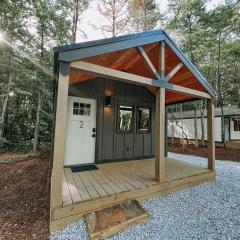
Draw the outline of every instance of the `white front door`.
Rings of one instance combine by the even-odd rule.
[[[74,165],[94,163],[95,161],[95,150],[96,128],[96,100],[92,99],[76,97],[69,97],[68,102],[68,110],[67,123],[65,143],[65,153],[64,164],[65,166]]]

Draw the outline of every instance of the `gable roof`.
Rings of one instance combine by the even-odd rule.
[[[165,41],[174,53],[182,62],[188,69],[198,81],[205,90],[214,98],[216,94],[215,91],[203,76],[191,62],[183,52],[164,30],[155,30],[157,31],[152,31],[116,37],[99,40],[67,45],[55,47],[54,50],[56,60],[55,65],[59,61],[70,62],[82,59],[85,59],[110,53],[128,49],[155,43],[162,41]]]

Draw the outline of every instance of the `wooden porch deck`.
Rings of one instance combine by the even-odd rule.
[[[215,172],[211,171],[206,168],[196,166],[177,160],[166,158],[165,163],[165,183],[160,183],[154,180],[155,174],[155,164],[154,159],[140,160],[101,164],[96,165],[100,169],[86,172],[72,173],[71,168],[64,168],[64,175],[62,197],[62,208],[56,209],[52,212],[51,231],[61,228],[79,218],[85,213],[95,209],[107,206],[130,199],[136,199],[141,200],[175,191],[180,189],[199,184],[199,183],[211,180],[215,178]]]

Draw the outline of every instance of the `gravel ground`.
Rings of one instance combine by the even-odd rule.
[[[142,205],[150,214],[150,220],[143,225],[133,227],[109,239],[114,240],[138,240],[147,239],[151,240],[162,239],[160,240],[187,239],[240,239],[240,163],[228,161],[216,161],[217,178],[216,181],[205,183],[201,185],[183,190],[176,193],[154,198],[143,202]],[[87,239],[86,227],[82,219],[77,222],[70,225],[64,230],[55,234],[50,237],[51,240],[83,240]],[[198,157],[189,156],[170,153],[169,156],[181,160],[201,166],[206,166],[206,159]]]

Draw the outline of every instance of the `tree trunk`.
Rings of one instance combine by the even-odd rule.
[[[172,148],[174,148],[174,133],[175,135],[174,130],[174,119],[172,118]],[[172,115],[173,117],[173,106],[171,110],[172,111]]]
[[[5,119],[6,111],[9,97],[9,93],[7,92],[6,96],[5,96],[2,110],[1,114],[0,123],[0,139],[3,138],[4,121]]]
[[[220,107],[221,111],[221,129],[222,135],[221,133],[222,137],[222,141],[225,142],[225,118],[223,109],[223,105],[221,103]]]
[[[195,140],[195,147],[198,147],[198,134],[197,119],[197,103],[195,100],[194,105],[194,126]]]
[[[34,134],[33,147],[33,152],[34,152],[38,150],[39,136],[40,115],[41,109],[41,85],[39,81],[37,86],[38,90],[37,95],[37,104],[36,117]],[[44,53],[44,39],[45,27],[44,23],[41,23],[41,46],[40,50],[41,50],[40,60],[41,64],[43,63]],[[36,79],[38,79],[37,81],[41,80],[42,76],[41,72],[38,72],[36,75]]]
[[[180,103],[180,112],[181,120],[180,118],[181,124],[182,128],[181,126],[182,131],[181,140],[183,148],[185,147],[184,134],[183,118],[183,116],[182,103],[181,105]]]
[[[203,99],[201,102],[200,112],[201,118],[201,130],[202,134],[201,139],[201,145],[204,146],[205,142],[205,136],[204,121],[204,113],[205,107],[203,103]]]
[[[33,152],[37,151],[38,149],[39,133],[40,118],[41,104],[41,99],[40,90],[38,93],[38,99],[37,108],[36,117],[35,128],[34,135],[33,148]]]
[[[75,0],[74,10],[73,11],[73,15],[72,20],[73,18],[72,29],[72,43],[76,43],[76,37],[78,25],[79,11],[79,0]]]
[[[174,148],[174,136],[175,132],[174,131],[174,121],[172,121],[172,137],[171,141],[172,145],[172,148]]]
[[[10,66],[10,68],[9,77],[7,89],[5,98],[4,99],[3,106],[0,119],[0,139],[3,138],[3,134],[5,119],[7,108],[9,98],[9,94],[11,89],[12,81],[12,70]]]
[[[224,143],[225,139],[225,128],[224,113],[223,109],[224,101],[222,93],[221,70],[221,32],[219,33],[218,44],[218,58],[217,75],[217,82],[219,97],[218,102],[220,106],[221,110],[221,124],[222,140]]]
[[[112,15],[112,37],[116,37],[116,18],[115,14],[117,14],[115,12],[116,8],[116,4],[115,0],[113,2],[113,8],[112,12],[113,10]]]

